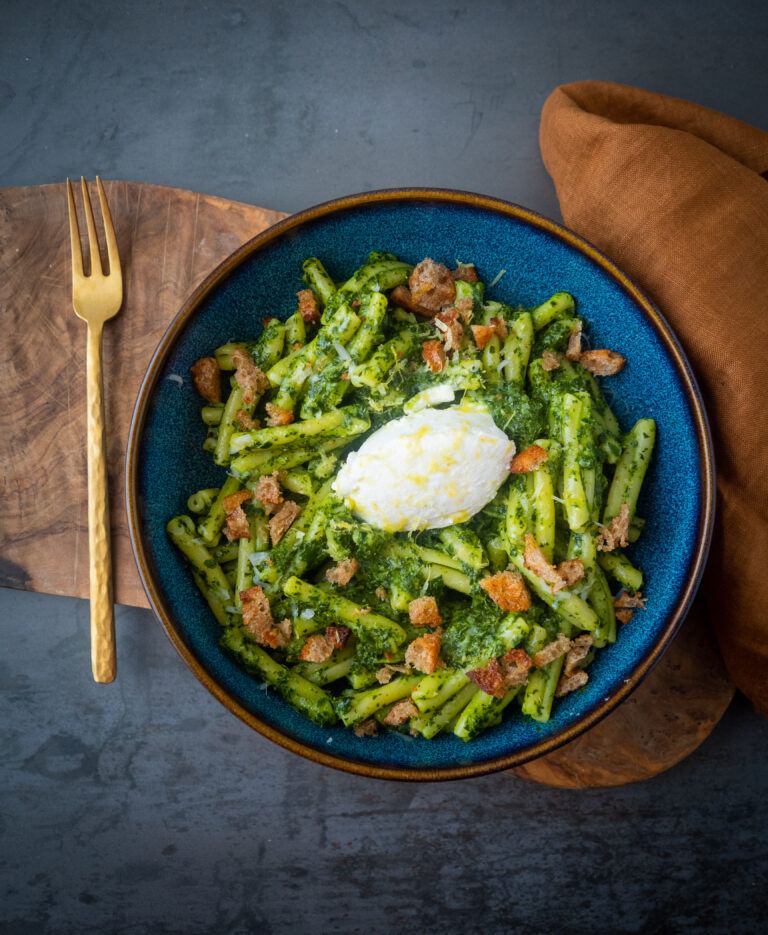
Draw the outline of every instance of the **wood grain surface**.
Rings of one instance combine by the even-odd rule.
[[[3,334],[0,379],[5,403],[0,420],[3,443],[0,453],[3,498],[0,564],[0,585],[49,593],[87,597],[89,592],[86,467],[85,376],[86,326],[72,310],[66,190],[63,184],[0,190],[0,325]],[[125,451],[131,415],[141,380],[158,341],[187,296],[214,267],[240,245],[284,216],[280,213],[182,190],[129,182],[107,182],[105,188],[114,223],[124,276],[123,310],[104,326],[105,406],[115,593],[117,603],[149,607],[135,566],[127,529],[123,480]],[[91,202],[99,202],[93,185]]]
[[[0,467],[2,498],[0,584],[4,586],[78,597],[88,597],[88,550],[85,432],[85,326],[72,311],[65,188],[63,184],[0,190],[0,325],[3,334],[0,378],[5,405],[0,416]],[[159,339],[189,293],[221,260],[284,214],[181,190],[129,182],[105,183],[124,271],[125,297],[122,311],[103,330],[108,464],[116,601],[133,606],[148,606],[133,559],[126,525],[123,480],[125,448],[131,414],[142,376]],[[518,777],[555,786],[577,788],[620,785],[651,777],[683,759],[708,735],[726,709],[734,693],[703,615],[690,616],[661,662],[628,700],[588,733],[547,756],[511,772]]]

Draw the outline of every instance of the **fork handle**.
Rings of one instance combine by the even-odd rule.
[[[110,531],[105,444],[102,360],[102,326],[88,326],[86,368],[87,408],[88,517],[89,537],[91,649],[92,671],[95,682],[108,683],[115,679],[116,665]]]

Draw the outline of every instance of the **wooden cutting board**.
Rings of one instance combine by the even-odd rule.
[[[0,415],[2,499],[0,582],[2,586],[79,597],[88,597],[88,555],[85,435],[85,326],[72,312],[65,186],[61,184],[0,190],[0,324],[2,336],[0,383],[5,404]],[[275,211],[172,188],[119,181],[105,183],[123,265],[125,298],[122,311],[104,329],[105,398],[116,601],[127,605],[148,607],[132,554],[126,522],[123,479],[125,449],[132,410],[144,371],[162,334],[185,299],[211,269],[243,243],[285,215]],[[627,702],[586,734],[557,751],[513,772],[524,778],[562,787],[614,786],[653,776],[685,757],[710,733],[734,695],[709,629],[697,616],[685,624],[663,660]]]

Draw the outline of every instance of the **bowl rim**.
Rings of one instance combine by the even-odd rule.
[[[706,562],[712,536],[715,508],[715,473],[711,434],[703,399],[688,360],[666,319],[639,287],[598,248],[568,228],[532,210],[502,199],[463,190],[425,187],[408,187],[362,192],[325,201],[282,219],[243,244],[209,273],[191,293],[169,325],[154,352],[140,386],[131,419],[125,463],[125,495],[130,540],[144,590],[154,612],[177,652],[207,690],[241,721],[285,749],[328,767],[373,778],[418,781],[450,780],[473,777],[515,767],[548,754],[595,726],[635,690],[665,653],[685,617],[698,588]],[[681,380],[694,420],[698,446],[698,468],[702,501],[694,555],[686,583],[671,610],[666,624],[649,652],[639,660],[618,689],[598,702],[580,719],[523,750],[497,756],[478,763],[434,768],[384,766],[360,761],[318,750],[272,726],[239,703],[209,674],[184,641],[154,579],[144,542],[137,485],[142,433],[158,377],[177,338],[198,307],[235,268],[294,229],[338,212],[397,203],[437,202],[483,209],[524,222],[561,240],[593,261],[636,302],[655,330],[671,358]]]

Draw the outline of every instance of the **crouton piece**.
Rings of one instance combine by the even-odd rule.
[[[370,718],[353,725],[353,732],[358,737],[367,737],[376,736],[379,732],[379,724],[374,718]]]
[[[524,563],[526,567],[550,586],[553,594],[566,587],[566,581],[556,568],[549,562],[543,552],[537,545],[532,535],[526,533],[525,540]]]
[[[455,280],[460,280],[471,283],[477,283],[479,280],[475,265],[473,263],[467,264],[457,262],[456,269],[451,271],[451,277]]]
[[[506,692],[502,670],[497,659],[494,656],[486,666],[466,672],[467,677],[477,685],[481,690],[487,694],[498,698],[502,698]]]
[[[480,350],[484,349],[493,337],[496,336],[496,329],[491,325],[473,325],[471,327],[472,334],[476,345]]]
[[[553,371],[559,367],[562,356],[559,352],[548,350],[543,350],[542,359],[542,368],[546,371]]]
[[[308,323],[320,320],[320,314],[315,293],[310,289],[304,289],[297,292],[300,314],[304,322]]]
[[[531,472],[547,461],[547,451],[542,447],[536,444],[532,444],[525,449],[514,456],[510,465],[510,472],[514,474],[519,474]]]
[[[260,424],[259,420],[255,419],[244,409],[240,409],[236,412],[235,419],[241,431],[246,431],[260,428]]]
[[[614,599],[613,604],[615,608],[637,608],[646,609],[647,599],[643,597],[640,591],[630,595],[627,591],[623,591]]]
[[[344,647],[351,634],[351,628],[340,625],[327,626],[325,630],[325,634],[332,642],[334,649],[339,649]]]
[[[490,320],[490,325],[494,327],[496,335],[502,340],[506,339],[508,335],[508,330],[507,325],[503,317],[492,317]]]
[[[411,601],[408,608],[410,620],[413,625],[418,627],[427,626],[437,626],[441,624],[442,620],[437,603],[435,598],[431,596],[424,596]]]
[[[190,368],[195,386],[198,392],[202,396],[211,404],[221,402],[221,371],[215,358],[205,357],[196,361]]]
[[[278,623],[277,625],[265,633],[263,639],[264,643],[274,649],[285,649],[289,645],[293,633],[291,620],[287,618]]]
[[[452,355],[454,351],[460,351],[464,336],[464,332],[463,327],[459,319],[459,312],[451,306],[435,316],[433,320],[439,332],[446,352]]]
[[[501,610],[518,612],[528,610],[531,605],[530,594],[520,573],[511,571],[503,571],[480,580],[480,585]]]
[[[256,401],[257,397],[264,393],[270,385],[266,375],[256,366],[250,353],[241,348],[236,348],[232,354],[232,360],[236,364],[235,381],[242,390],[244,404],[250,406]]]
[[[570,334],[565,355],[566,359],[573,362],[579,360],[582,354],[581,345],[582,323],[579,321]]]
[[[406,698],[395,703],[384,718],[383,723],[389,726],[400,726],[406,722],[412,717],[418,716],[419,710],[411,699]]]
[[[409,289],[403,285],[399,285],[392,290],[390,294],[390,301],[394,304],[400,306],[413,313],[426,317],[433,317],[435,311],[422,307],[413,297]]]
[[[352,578],[356,573],[359,567],[358,560],[353,557],[340,562],[334,567],[326,571],[326,579],[331,583],[340,586],[345,586]]]
[[[514,685],[526,683],[528,678],[528,670],[533,665],[531,657],[522,649],[513,649],[505,653],[501,660],[500,666],[502,674],[504,689],[505,693]]]
[[[604,349],[597,349],[582,352],[579,358],[580,364],[596,376],[607,376],[615,374],[622,370],[626,362],[625,358],[619,353]]]
[[[222,506],[226,514],[233,511],[244,502],[252,497],[252,492],[247,489],[242,489],[224,497],[222,501]]]
[[[436,633],[429,633],[412,641],[406,649],[405,658],[406,663],[427,674],[432,674],[437,667],[441,644],[441,636]]]
[[[444,369],[446,362],[446,356],[441,340],[429,340],[422,343],[422,357],[425,362],[431,371],[435,373],[440,372]]]
[[[271,427],[289,424],[294,421],[294,413],[290,410],[284,409],[272,403],[266,403],[265,407],[267,412],[267,417],[266,421],[267,425]]]
[[[255,636],[258,642],[263,643],[265,633],[275,627],[268,598],[264,593],[261,586],[254,586],[246,590],[241,591],[239,596],[242,604],[243,624],[250,633]]]
[[[275,507],[284,502],[280,484],[281,472],[275,471],[270,475],[264,475],[260,477],[254,495],[265,507]]]
[[[299,660],[317,663],[322,663],[329,659],[334,650],[334,645],[332,639],[325,634],[311,634],[305,641],[299,654]]]
[[[581,669],[569,675],[562,675],[558,682],[555,693],[555,697],[561,697],[578,689],[586,684],[589,678],[587,672]]]
[[[241,504],[251,498],[252,494],[250,490],[244,489],[235,492],[223,498],[222,505],[226,515],[224,533],[228,540],[232,541],[242,538],[249,538],[251,534],[249,522]]]
[[[285,500],[277,512],[270,518],[269,523],[270,536],[273,546],[278,544],[287,530],[292,524],[301,511],[301,507],[293,501]]]
[[[539,668],[547,665],[553,661],[569,652],[572,646],[572,641],[560,632],[558,638],[545,646],[533,656],[533,665]]]
[[[462,296],[456,300],[453,307],[457,310],[461,319],[465,324],[469,324],[473,316],[474,304],[471,296]]]
[[[430,258],[424,258],[414,269],[409,279],[409,284],[411,297],[423,308],[437,312],[444,306],[450,304],[454,301],[456,292],[454,281],[449,270],[443,264],[437,263]]]
[[[596,546],[599,551],[612,551],[619,547],[625,548],[628,544],[629,516],[629,504],[623,503],[620,508],[620,514],[612,519],[609,526],[600,526],[596,540]]]
[[[593,639],[591,635],[587,634],[583,634],[571,641],[571,647],[566,656],[563,671],[563,676],[571,676],[578,668],[579,664],[586,658],[593,643]]]
[[[390,682],[394,674],[394,670],[389,666],[385,665],[376,672],[376,679],[379,684],[386,684]]]
[[[620,623],[624,624],[628,624],[632,619],[634,615],[634,610],[627,608],[620,608],[615,610],[615,614],[616,618]]]
[[[566,583],[566,587],[570,587],[579,580],[583,579],[585,574],[583,562],[581,559],[568,559],[559,563],[557,567],[557,571],[564,579]]]

